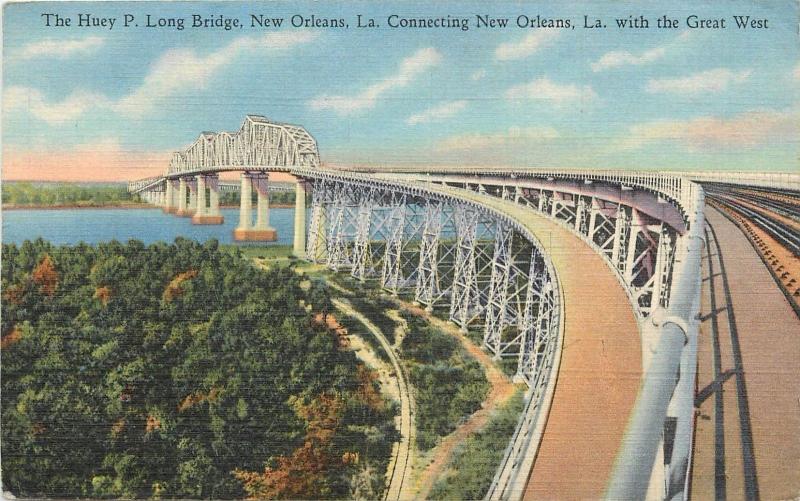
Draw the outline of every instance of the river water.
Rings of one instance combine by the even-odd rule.
[[[221,243],[234,243],[232,233],[239,221],[238,208],[221,208],[225,223],[221,225],[193,225],[190,219],[163,213],[160,208],[131,209],[56,209],[12,210],[2,211],[2,242],[19,244],[26,240],[32,240],[40,237],[55,244],[75,244],[81,241],[91,244],[115,239],[123,243],[134,238],[147,244],[159,241],[171,242],[178,236],[203,242],[214,237]],[[291,245],[293,241],[294,208],[270,208],[270,224],[277,230],[278,238],[276,244]]]

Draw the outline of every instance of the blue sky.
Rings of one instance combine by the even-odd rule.
[[[147,158],[186,146],[203,130],[236,130],[247,113],[262,114],[275,120],[304,125],[317,139],[323,161],[334,164],[440,164],[673,169],[798,170],[800,62],[797,2],[785,1],[780,7],[743,2],[674,3],[668,8],[651,3],[598,2],[585,4],[446,2],[431,5],[411,2],[137,3],[7,3],[4,10],[3,135],[6,176],[24,168],[35,171],[35,155],[143,155]],[[241,30],[121,28],[126,12],[142,25],[146,16],[190,19],[192,14],[238,18],[245,25]],[[250,13],[289,19],[294,14],[346,20],[350,29],[250,28]],[[469,19],[469,29],[391,29],[386,24],[390,14],[412,18],[449,16]],[[115,28],[45,27],[41,12],[58,13],[77,22],[77,13],[117,18]],[[575,29],[517,28],[517,16],[571,19]],[[686,18],[693,14],[701,18],[726,18],[727,30],[687,29]],[[511,27],[502,30],[476,29],[476,13],[509,18]],[[768,29],[742,30],[732,27],[734,14],[768,19]],[[650,20],[651,30],[617,29],[615,19],[643,15]],[[680,21],[679,29],[655,29],[655,20],[665,14]],[[356,29],[356,14],[376,19],[379,29]],[[583,29],[583,14],[606,22],[608,29]]]

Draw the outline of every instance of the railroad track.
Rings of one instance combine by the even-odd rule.
[[[761,195],[751,193],[751,187],[746,189],[715,185],[704,186],[708,203],[739,227],[750,241],[798,317],[800,318],[800,230],[800,226],[791,224],[791,221],[798,221],[797,217],[791,217],[786,214],[798,214],[800,210],[800,194],[788,195],[780,194],[788,200],[795,196],[798,201],[796,205],[785,200],[778,200],[781,204],[775,205],[776,200],[767,193]],[[777,208],[782,209],[785,213],[778,212]]]
[[[706,191],[708,198],[717,204],[737,213],[742,217],[748,220],[765,232],[788,250],[796,257],[800,257],[800,231],[795,227],[775,217],[771,217],[746,205],[742,201],[756,205],[770,212],[794,219],[800,219],[800,206],[768,199],[730,190],[720,190],[710,186]]]

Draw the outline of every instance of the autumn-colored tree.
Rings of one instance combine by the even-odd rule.
[[[32,279],[35,284],[39,286],[40,291],[45,295],[51,297],[54,295],[59,280],[59,276],[54,264],[49,254],[45,254],[41,261],[32,272]]]
[[[339,396],[325,394],[314,400],[308,405],[295,401],[295,412],[307,421],[307,429],[304,444],[298,448],[289,456],[278,457],[276,467],[266,467],[263,473],[235,470],[233,475],[243,483],[249,499],[275,499],[318,498],[325,495],[325,472],[333,462],[341,462],[342,458],[331,455],[328,447],[340,423],[343,403]]]
[[[356,374],[359,384],[357,394],[362,402],[370,408],[379,411],[384,409],[384,400],[375,386],[375,383],[378,378],[378,373],[359,363]]]
[[[163,294],[163,299],[167,302],[171,302],[176,297],[182,295],[184,291],[182,287],[183,283],[197,276],[197,270],[188,270],[188,271],[177,274],[166,287]]]

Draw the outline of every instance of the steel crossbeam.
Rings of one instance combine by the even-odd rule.
[[[441,294],[438,272],[438,256],[440,245],[439,241],[442,228],[443,204],[436,201],[429,201],[426,205],[424,225],[420,245],[420,255],[415,294],[415,301],[425,305],[430,312],[433,308],[434,304]]]
[[[455,218],[457,238],[456,251],[450,310],[450,319],[466,331],[470,325],[483,314],[488,296],[488,283],[491,279],[492,252],[487,249],[493,248],[493,221],[482,211],[474,208],[458,205],[455,209]]]
[[[523,333],[521,327],[526,302],[527,292],[530,287],[529,272],[531,253],[535,247],[527,240],[516,235],[511,228],[499,224],[492,263],[492,274],[486,311],[486,321],[484,325],[484,346],[497,357],[517,357],[522,346]]]

